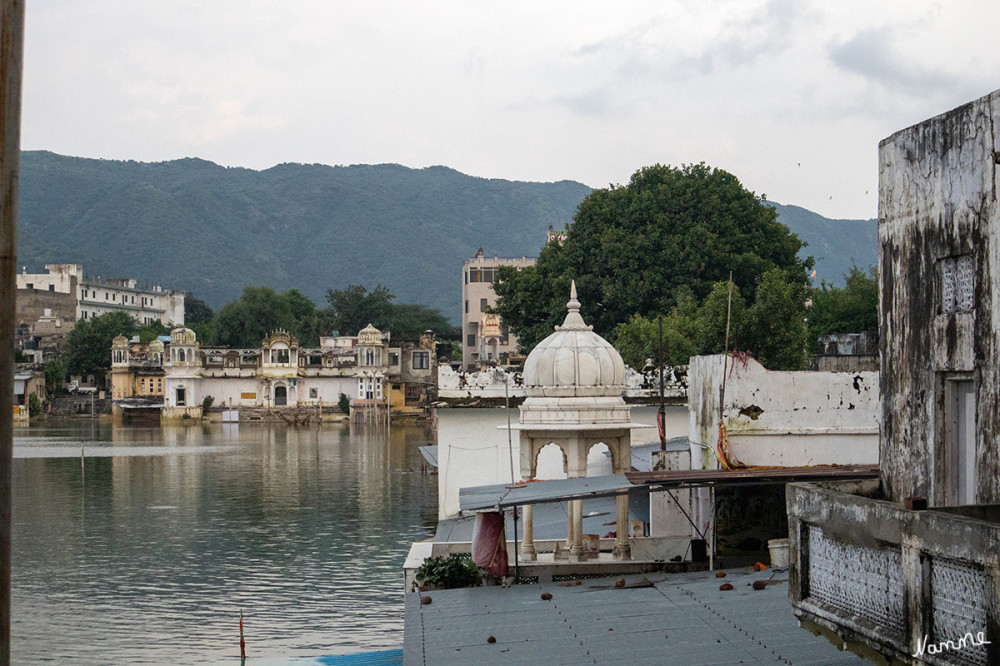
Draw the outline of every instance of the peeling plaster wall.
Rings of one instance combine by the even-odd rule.
[[[881,475],[889,499],[900,500],[909,496],[927,497],[933,504],[942,504],[945,490],[944,400],[941,387],[944,379],[965,374],[975,382],[976,426],[977,502],[1000,502],[1000,463],[997,443],[998,417],[997,336],[1000,293],[992,276],[998,266],[998,250],[992,239],[999,229],[996,201],[1000,95],[999,91],[890,136],[879,144],[879,257],[882,406]],[[971,254],[974,267],[974,305],[971,311],[943,315],[941,303],[941,260]]]
[[[725,355],[692,357],[689,373],[689,435],[693,468],[716,468],[715,448],[718,437],[720,390],[725,376],[725,400],[723,414],[731,455],[747,466],[798,466],[832,464],[878,464],[878,375],[874,372],[833,373],[829,372],[789,372],[769,371],[752,358],[746,362],[730,359],[724,376]]]
[[[437,372],[438,398],[445,400],[482,399],[503,399],[507,390],[510,398],[524,398],[526,395],[520,372],[508,372],[502,368],[465,372],[457,372],[448,365],[440,365]],[[657,371],[652,369],[645,372],[640,372],[626,366],[624,397],[628,399],[652,399],[658,397],[659,380]],[[673,403],[686,398],[687,390],[686,365],[674,368],[666,367],[664,375],[664,396]]]

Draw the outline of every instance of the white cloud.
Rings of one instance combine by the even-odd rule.
[[[139,3],[128,0],[47,0],[29,7],[26,40],[23,146],[77,155],[150,161],[193,155],[225,164],[264,168],[280,162],[444,164],[479,176],[531,180],[577,179],[597,187],[624,181],[645,164],[705,161],[733,172],[759,193],[836,217],[874,217],[877,176],[874,157],[878,141],[894,131],[996,89],[1000,51],[991,47],[1000,4],[979,0],[960,3],[764,0],[506,3],[502,5],[457,1],[346,3],[306,0],[280,4],[259,0],[167,1]]]

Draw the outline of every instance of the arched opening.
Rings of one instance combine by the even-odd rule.
[[[535,479],[564,479],[568,477],[566,469],[566,457],[561,447],[554,443],[549,443],[538,452],[536,459],[536,466]]]
[[[183,363],[185,362],[185,352],[183,349],[179,349],[181,350],[178,350],[178,362]]]
[[[275,406],[283,406],[287,405],[287,390],[285,386],[281,385],[275,387],[274,392],[274,402]]]
[[[603,443],[597,443],[589,449],[587,457],[587,476],[589,477],[610,475],[614,473],[614,461],[609,447]]]

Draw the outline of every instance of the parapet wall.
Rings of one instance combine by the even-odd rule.
[[[521,372],[507,371],[500,367],[472,372],[456,371],[449,366],[443,365],[438,367],[438,400],[459,403],[465,401],[488,401],[503,400],[507,396],[518,403],[526,397]],[[659,374],[656,368],[647,368],[640,372],[626,367],[624,398],[629,402],[658,400]],[[664,397],[673,404],[687,400],[687,366],[665,367],[664,376]]]

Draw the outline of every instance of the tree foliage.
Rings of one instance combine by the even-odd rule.
[[[285,330],[298,339],[302,347],[318,346],[320,337],[332,335],[335,331],[342,335],[355,335],[370,323],[382,330],[390,331],[395,339],[417,339],[422,332],[429,329],[446,336],[454,334],[454,328],[438,311],[419,305],[392,303],[393,296],[388,289],[380,285],[370,292],[362,285],[353,285],[343,290],[328,290],[328,308],[319,309],[297,288],[278,293],[268,287],[247,287],[238,301],[223,306],[212,320],[209,339],[215,344],[242,348],[257,347],[266,336],[279,329]],[[198,331],[199,339],[207,339]]]
[[[111,346],[113,338],[120,334],[130,337],[136,333],[137,325],[134,319],[125,312],[110,312],[93,318],[78,321],[67,336],[63,356],[68,374],[85,376],[93,373],[99,385],[103,385],[106,371],[111,367]]]
[[[327,297],[333,328],[346,335],[353,335],[369,324],[381,330],[391,332],[394,339],[416,340],[425,330],[431,330],[445,338],[455,334],[455,329],[439,311],[417,304],[393,304],[394,296],[385,286],[378,285],[370,292],[363,285],[352,285],[343,290],[328,290]]]
[[[206,323],[210,322],[214,314],[212,309],[203,301],[194,297],[193,293],[188,291],[185,296],[184,311],[185,309],[185,326],[190,327],[191,324]]]
[[[642,367],[648,359],[656,360],[658,341],[658,319],[663,320],[664,362],[672,365],[685,364],[692,355],[723,353],[727,350],[748,350],[768,368],[779,370],[801,369],[805,365],[806,329],[804,318],[805,287],[785,280],[780,270],[773,269],[764,273],[756,286],[757,300],[748,307],[738,289],[733,285],[731,301],[728,281],[716,283],[707,298],[699,305],[691,294],[682,288],[675,305],[666,316],[650,319],[637,314],[614,330],[613,341],[626,363],[634,367]],[[727,347],[727,321],[729,334]]]
[[[239,300],[226,305],[218,311],[213,321],[215,343],[234,348],[248,348],[259,347],[264,338],[279,329],[288,331],[295,335],[296,322],[291,305],[285,296],[268,287],[245,287]]]
[[[810,294],[812,303],[808,310],[808,325],[810,342],[815,342],[819,336],[829,334],[874,331],[878,330],[878,280],[875,266],[870,266],[866,272],[853,263],[845,277],[845,288],[836,288],[825,282],[819,287],[812,289]]]
[[[679,167],[657,165],[638,170],[627,185],[593,191],[581,204],[563,244],[550,243],[543,249],[535,266],[519,270],[502,268],[494,288],[500,299],[494,309],[518,336],[521,350],[525,352],[549,334],[564,314],[571,279],[575,278],[584,316],[598,334],[621,341],[635,361],[649,357],[649,324],[664,315],[664,336],[679,356],[692,349],[721,351],[724,344],[729,272],[734,282],[734,320],[747,328],[731,327],[732,342],[783,364],[795,361],[778,354],[771,342],[799,345],[801,322],[793,316],[795,298],[804,299],[812,260],[797,257],[803,243],[776,219],[776,210],[747,190],[728,172],[699,164]],[[754,331],[766,321],[771,337]],[[781,306],[769,320],[767,310]],[[794,330],[777,332],[782,325]]]
[[[394,297],[387,287],[378,284],[370,293],[364,285],[351,285],[343,290],[327,290],[327,302],[332,313],[334,326],[342,334],[349,335],[357,332],[369,324],[381,329],[387,327]]]
[[[66,379],[67,362],[65,356],[61,356],[45,363],[43,368],[44,372],[46,392],[49,395],[54,395],[60,392]]]

